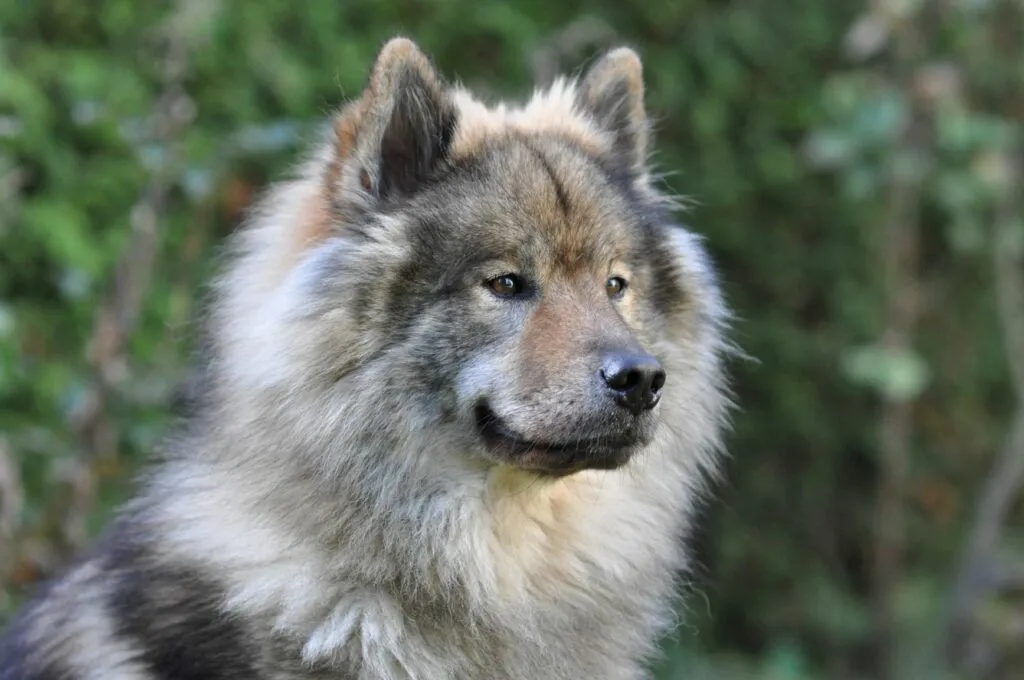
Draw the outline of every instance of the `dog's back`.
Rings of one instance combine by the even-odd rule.
[[[647,170],[648,136],[640,61],[628,48],[607,53],[578,81],[560,80],[522,107],[485,107],[464,90],[444,83],[415,44],[396,38],[377,57],[365,93],[338,114],[327,138],[291,181],[277,187],[235,241],[208,320],[210,352],[189,421],[104,540],[28,606],[3,639],[0,680],[303,678],[638,679],[673,617],[676,577],[687,566],[682,541],[691,507],[718,450],[726,408],[722,374],[724,309],[710,265],[696,238],[674,223]]]

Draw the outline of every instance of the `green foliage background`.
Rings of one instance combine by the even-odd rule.
[[[940,26],[924,35],[921,62],[951,67],[966,95],[930,118],[929,165],[918,193],[921,250],[913,269],[925,292],[908,352],[878,351],[886,324],[886,219],[895,172],[917,156],[900,157],[904,124],[914,114],[910,91],[885,52],[857,62],[846,53],[851,29],[883,5],[892,13],[919,11],[919,2],[649,0],[643,3],[468,0],[212,0],[169,5],[131,0],[0,0],[0,455],[0,568],[0,622],[36,579],[58,567],[74,547],[75,522],[81,539],[96,534],[169,423],[169,403],[187,361],[196,301],[221,238],[237,226],[253,193],[284,174],[322,116],[363,86],[366,69],[384,39],[401,32],[419,40],[445,72],[493,96],[524,96],[542,56],[556,54],[560,67],[573,70],[609,43],[630,42],[643,53],[660,165],[671,188],[695,201],[686,221],[707,237],[737,316],[736,342],[755,359],[734,364],[738,411],[726,473],[694,539],[699,565],[684,624],[667,644],[661,678],[877,678],[879,639],[871,576],[878,480],[884,473],[879,434],[887,403],[910,403],[909,469],[898,493],[906,528],[899,547],[905,562],[894,595],[899,677],[938,677],[920,669],[942,617],[967,525],[1014,408],[989,254],[998,185],[984,164],[1020,143],[1019,33],[1002,36],[1000,13],[1020,9],[1015,2],[945,2]],[[158,37],[174,31],[188,51],[183,84],[195,112],[176,144],[180,155],[159,220],[159,248],[138,318],[104,404],[105,447],[83,442],[80,415],[100,369],[87,358],[98,309],[115,284],[116,265],[133,237],[132,212],[171,152],[146,130],[162,91]],[[1019,621],[1020,607],[1000,596],[988,602],[996,621]],[[1019,565],[1021,532],[1010,532],[1003,550]],[[592,37],[575,46],[569,26]]]

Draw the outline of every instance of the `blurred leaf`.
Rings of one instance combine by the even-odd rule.
[[[764,663],[765,676],[774,680],[799,680],[806,677],[806,660],[798,646],[790,642],[782,642],[773,645]]]
[[[902,131],[908,119],[908,107],[905,94],[895,89],[885,88],[874,93],[874,95],[862,101],[856,109],[850,122],[850,134],[868,144],[890,144]]]
[[[12,311],[9,306],[0,301],[0,340],[7,340],[12,336],[16,328],[16,320]]]
[[[25,203],[22,217],[26,229],[33,233],[45,246],[48,252],[61,266],[80,269],[92,275],[99,274],[104,261],[103,254],[98,250],[96,242],[88,235],[88,226],[85,215],[71,202],[54,200],[50,201],[34,200]]]
[[[948,224],[948,232],[951,247],[958,252],[966,254],[974,254],[983,250],[986,245],[986,234],[982,225],[974,214],[968,211],[959,211]]]
[[[877,391],[886,398],[893,401],[907,401],[915,398],[921,394],[929,382],[930,374],[928,367],[923,358],[912,352],[902,353],[892,350],[875,346],[867,346],[850,350],[843,355],[842,366],[847,376],[856,383],[868,386]]]
[[[1019,136],[1018,126],[1013,122],[987,115],[970,112],[962,109],[944,109],[936,116],[936,137],[941,148],[953,153],[967,153],[986,148],[1003,148],[1016,142]]]
[[[883,49],[888,41],[891,29],[889,18],[880,12],[870,11],[860,17],[852,26],[846,36],[845,41],[846,52],[854,59],[861,60],[869,58]]]
[[[1002,251],[1014,254],[1018,257],[1024,256],[1024,218],[1018,215],[1014,215],[1006,218],[1007,222],[997,223],[995,231],[998,239],[997,245]]]
[[[815,167],[827,169],[833,169],[847,164],[857,151],[857,146],[851,136],[844,131],[833,129],[824,129],[813,132],[807,139],[804,148],[805,156],[810,164]]]

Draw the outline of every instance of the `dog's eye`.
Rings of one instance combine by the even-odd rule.
[[[613,298],[621,296],[627,286],[627,282],[621,277],[611,277],[606,282],[606,290],[608,295]]]
[[[486,284],[495,294],[501,297],[513,297],[522,294],[524,290],[524,286],[520,278],[514,274],[506,274],[494,278],[487,281]]]

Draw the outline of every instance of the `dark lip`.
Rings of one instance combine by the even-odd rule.
[[[637,438],[621,437],[605,437],[571,440],[563,442],[542,442],[526,439],[508,427],[486,403],[480,403],[474,413],[478,431],[491,453],[512,464],[537,472],[560,476],[584,469],[615,469],[625,464],[640,443]]]

